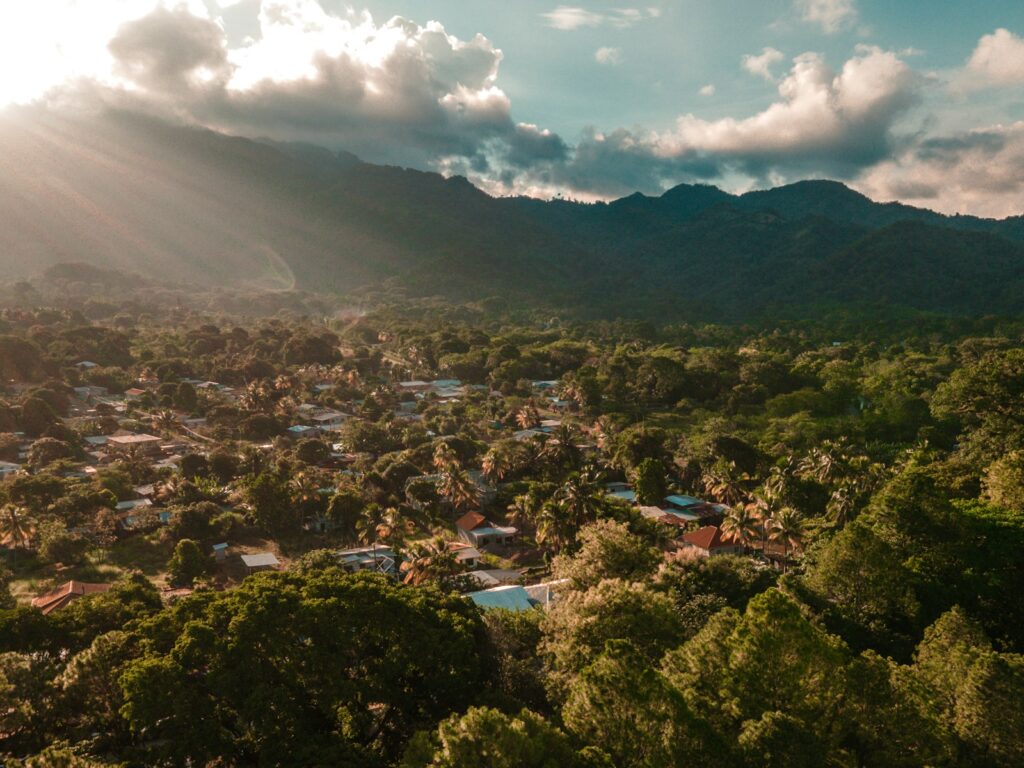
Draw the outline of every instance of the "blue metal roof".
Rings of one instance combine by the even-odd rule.
[[[703,503],[701,499],[686,495],[671,495],[666,497],[665,498],[665,502],[676,506],[684,508],[697,505]]]
[[[485,610],[490,609],[503,609],[515,611],[523,611],[532,609],[534,605],[524,587],[516,585],[508,585],[470,593],[465,596],[470,599],[479,607]]]

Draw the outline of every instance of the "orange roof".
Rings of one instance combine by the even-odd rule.
[[[736,546],[738,542],[733,537],[724,535],[717,526],[705,526],[697,530],[683,536],[683,541],[692,546],[709,551],[718,548]]]
[[[468,531],[471,531],[488,523],[487,519],[478,512],[468,512],[456,521],[457,528]]]
[[[111,588],[111,584],[98,584],[81,582],[72,580],[67,582],[49,593],[41,595],[32,600],[32,606],[41,610],[44,615],[65,607],[77,598],[87,595],[106,592]]]

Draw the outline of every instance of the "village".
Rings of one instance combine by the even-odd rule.
[[[408,520],[401,529],[390,522],[360,532],[360,546],[330,547],[343,522],[326,512],[338,483],[359,484],[363,474],[359,468],[373,465],[381,456],[346,438],[368,422],[357,413],[361,400],[338,401],[331,396],[337,383],[304,375],[297,384],[301,401],[288,411],[292,422],[275,441],[251,441],[243,449],[268,456],[287,447],[313,456],[303,463],[304,480],[313,476],[325,485],[314,492],[328,503],[310,505],[298,486],[293,502],[306,513],[293,519],[301,531],[283,531],[286,539],[302,538],[300,549],[326,546],[345,571],[375,571],[408,583],[422,584],[436,576],[462,576],[457,585],[480,608],[530,609],[556,600],[560,583],[546,580],[552,547],[545,547],[544,532],[514,512],[498,502],[505,477],[487,450],[496,443],[515,441],[526,453],[576,452],[579,462],[600,466],[599,436],[575,414],[577,404],[563,397],[559,380],[533,380],[529,397],[517,413],[515,425],[489,424],[481,466],[463,468],[454,457],[445,459],[445,438],[425,429],[425,435],[436,447],[435,472],[405,476],[403,501],[413,510],[424,510],[423,489],[433,490],[433,503],[445,506],[440,526],[427,529]],[[94,480],[112,468],[125,468],[141,482],[123,487],[106,516],[114,545],[134,539],[166,539],[175,528],[184,484],[194,484],[217,503],[218,514],[248,514],[248,503],[227,483],[210,485],[208,467],[218,444],[206,418],[196,414],[223,404],[238,406],[252,391],[187,377],[169,383],[143,375],[121,394],[87,382],[71,388],[66,428],[83,432],[80,462],[61,461],[60,475],[67,479]],[[599,483],[593,502],[631,511],[659,527],[666,558],[758,553],[765,565],[781,566],[785,558],[768,542],[769,529],[759,539],[743,519],[737,529],[729,507],[680,492],[669,493],[671,482],[664,477],[665,494],[644,504],[626,477]],[[199,543],[207,567],[180,584],[166,573],[155,578],[165,600],[174,602],[197,588],[227,588],[255,572],[287,568],[298,550],[283,548],[237,527],[232,534],[206,536]],[[467,385],[456,379],[392,381],[393,420],[396,424],[423,425],[423,410],[452,408],[467,398],[502,400],[502,393],[481,385]],[[75,567],[55,562],[51,575],[29,581],[37,591],[30,603],[47,614],[83,596],[108,590],[112,584],[71,578],[45,589]],[[17,460],[0,464],[0,471],[9,481],[38,465],[42,442],[26,440],[18,445]],[[4,543],[11,549],[32,547],[34,535],[31,522],[24,523],[19,540],[9,531]],[[99,365],[84,359],[74,366],[85,374]],[[71,536],[89,537],[90,526],[69,530]],[[108,430],[93,435],[88,428],[101,424]],[[574,445],[558,447],[570,438]]]

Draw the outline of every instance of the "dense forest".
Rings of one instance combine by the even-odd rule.
[[[1024,218],[997,220],[945,215],[896,203],[878,203],[835,181],[809,181],[734,196],[711,186],[680,185],[655,198],[637,194],[606,203],[492,197],[462,178],[362,162],[352,155],[307,145],[254,141],[117,111],[73,118],[26,107],[11,112],[0,128],[0,152],[9,159],[12,171],[0,178],[0,246],[10,278],[25,278],[68,261],[137,273],[150,282],[249,289],[289,289],[342,292],[375,307],[379,295],[416,299],[440,295],[451,301],[478,301],[485,296],[504,310],[570,311],[581,318],[634,317],[655,323],[766,322],[781,318],[815,319],[840,310],[886,319],[920,312],[950,317],[1024,312]],[[50,179],[54,199],[37,194],[37,179]],[[91,151],[83,152],[64,139],[70,134]]]
[[[1017,320],[926,317],[883,323],[854,315],[748,326],[579,320],[566,315],[429,301],[392,303],[357,313],[309,294],[251,299],[272,313],[245,319],[225,308],[242,300],[152,293],[143,300],[119,300],[72,279],[58,311],[33,284],[8,285],[9,306],[0,315],[0,430],[2,586],[0,593],[0,752],[11,767],[307,765],[435,767],[786,766],[1020,766],[1024,759],[1024,323]],[[464,521],[474,514],[516,541],[486,548]],[[276,566],[258,573],[241,558],[270,553]],[[495,608],[494,595],[531,595],[528,603]],[[379,567],[348,568],[352,552]],[[728,555],[701,537],[712,528]],[[96,593],[59,593],[78,582]]]

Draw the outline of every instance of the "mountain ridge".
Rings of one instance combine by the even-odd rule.
[[[906,310],[968,315],[1024,312],[1024,216],[998,220],[942,214],[897,203],[878,203],[836,181],[813,180],[735,195],[710,185],[680,184],[655,197],[638,193],[606,203],[490,196],[461,177],[361,162],[356,156],[313,146],[234,137],[123,112],[70,118],[27,108],[0,116],[0,218],[0,261],[13,279],[68,261],[135,272],[147,278],[262,288],[439,296],[461,301],[495,297],[521,306],[558,307],[584,314],[654,317],[668,321],[716,317],[726,321],[777,313],[819,312],[822,302],[840,305],[886,303]]]

